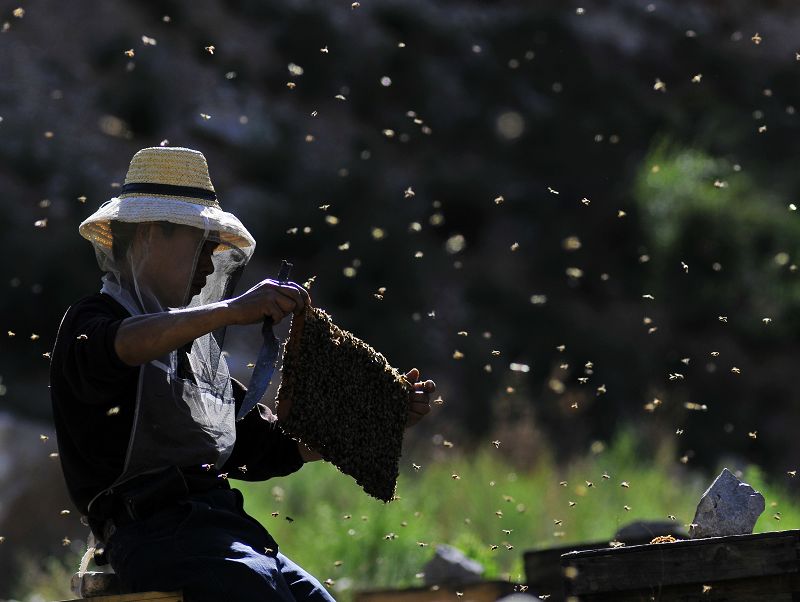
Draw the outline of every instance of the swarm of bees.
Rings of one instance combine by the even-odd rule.
[[[293,321],[291,333],[284,348],[283,377],[278,393],[278,412],[280,423],[286,432],[313,448],[342,472],[354,478],[366,493],[385,502],[392,501],[395,492],[411,385],[379,352],[349,332],[338,327],[324,310],[308,306],[304,314]]]

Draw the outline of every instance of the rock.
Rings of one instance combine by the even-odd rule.
[[[689,532],[692,539],[752,533],[755,523],[765,508],[765,498],[749,485],[739,480],[735,475],[725,468],[702,496]]]
[[[0,546],[0,601],[10,598],[25,585],[29,587],[32,582],[26,559],[36,559],[43,567],[48,557],[61,558],[64,563],[71,562],[85,550],[84,542],[89,529],[80,523],[80,515],[74,509],[67,493],[58,457],[49,457],[57,450],[55,435],[51,425],[25,420],[5,412],[0,412],[0,535],[6,539]],[[50,599],[69,598],[69,583],[66,578],[62,583],[53,583],[55,593]],[[61,514],[64,509],[72,510],[69,514]]]
[[[508,595],[497,600],[497,602],[541,602],[542,599],[534,595],[526,593],[516,592]]]
[[[683,526],[672,521],[662,520],[654,520],[650,521],[635,521],[620,528],[614,536],[614,540],[625,543],[627,545],[636,545],[647,544],[654,538],[658,536],[672,535],[678,539],[687,539],[687,533]]]
[[[438,545],[434,557],[424,565],[425,584],[429,586],[436,585],[463,585],[480,582],[484,569],[481,564],[467,557],[459,549],[446,545]]]

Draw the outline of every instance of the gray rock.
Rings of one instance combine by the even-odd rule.
[[[752,533],[755,523],[765,508],[765,498],[749,485],[741,481],[726,468],[725,468],[702,496],[689,532],[692,539]]]
[[[619,529],[614,536],[613,540],[625,543],[627,545],[635,545],[648,544],[654,537],[661,536],[671,535],[679,539],[686,539],[688,535],[686,529],[681,525],[673,521],[663,520],[654,520],[644,521],[635,521],[624,526]]]
[[[434,557],[424,565],[425,584],[429,586],[436,585],[463,585],[480,582],[484,569],[481,564],[467,557],[459,549],[446,545],[437,545]]]
[[[497,600],[497,602],[541,602],[542,599],[534,595],[529,594],[527,593],[517,592],[508,595]]]

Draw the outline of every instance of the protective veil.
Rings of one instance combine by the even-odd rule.
[[[111,488],[139,475],[158,471],[170,466],[186,467],[202,465],[220,467],[231,453],[235,440],[235,409],[228,367],[221,350],[225,328],[199,337],[188,345],[140,367],[134,421],[123,471]],[[249,256],[244,250],[221,240],[218,230],[212,230],[210,224],[203,230],[181,225],[143,224],[139,228],[150,228],[132,243],[121,262],[99,252],[98,257],[104,272],[102,292],[111,295],[134,316],[168,311],[179,307],[203,305],[229,297]],[[155,254],[163,252],[164,245],[149,245],[153,238],[160,239],[168,245],[173,238],[191,260],[171,271],[171,290],[163,292],[159,282],[153,282],[153,265],[163,259]]]
[[[135,153],[119,195],[109,200],[79,226],[80,234],[93,244],[99,266],[104,273],[102,291],[117,300],[134,317],[216,302],[230,297],[237,280],[255,248],[255,240],[235,216],[222,210],[211,182],[205,157],[196,150],[178,147],[150,147]],[[230,455],[235,441],[235,407],[228,367],[221,351],[225,328],[221,328],[140,367],[133,423],[122,472],[106,491],[99,493],[93,501],[137,476],[162,472],[167,468],[220,467]]]

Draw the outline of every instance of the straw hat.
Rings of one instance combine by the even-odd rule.
[[[150,147],[138,151],[132,159],[120,194],[101,205],[99,209],[80,224],[78,232],[100,251],[110,255],[112,246],[111,220],[135,223],[165,221],[219,232],[221,242],[242,249],[248,256],[252,255],[256,241],[239,220],[232,214],[222,210],[211,182],[205,157],[200,151],[180,147]]]

